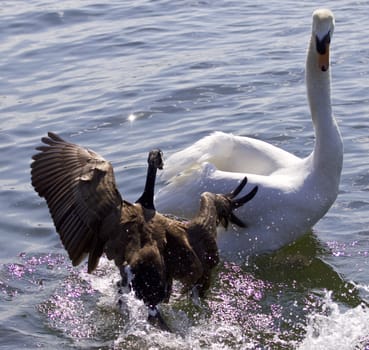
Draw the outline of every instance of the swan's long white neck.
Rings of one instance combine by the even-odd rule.
[[[307,94],[316,137],[314,149],[311,155],[313,164],[314,170],[333,176],[341,172],[342,164],[342,155],[343,151],[342,140],[336,121],[332,114],[331,97],[330,68],[326,71],[322,71],[318,64],[318,55],[315,44],[315,37],[312,35],[308,51],[306,67],[306,78]]]

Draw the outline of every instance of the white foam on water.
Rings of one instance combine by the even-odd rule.
[[[195,325],[184,311],[179,310],[175,310],[169,305],[160,305],[174,333],[165,332],[150,324],[147,320],[147,308],[144,303],[136,298],[133,292],[126,288],[121,288],[123,293],[119,294],[116,285],[120,278],[120,274],[112,262],[102,257],[95,273],[91,275],[87,273],[85,269],[80,270],[80,277],[89,283],[92,289],[99,292],[97,304],[103,308],[117,308],[124,318],[124,324],[120,326],[120,331],[113,343],[113,348],[123,348],[134,345],[136,349],[138,345],[143,349],[158,349],[162,348],[171,349],[187,348],[196,349],[200,349],[205,347],[209,349],[233,349],[236,343],[239,347],[242,343],[242,349],[254,349],[254,343],[250,340],[246,340],[241,327],[225,324],[202,322]]]
[[[322,312],[312,314],[309,318],[306,330],[307,331],[305,339],[299,346],[298,350],[318,350],[322,349],[327,350],[350,350],[369,349],[369,308],[363,304],[353,308],[342,309],[337,303],[332,300],[331,296],[331,292],[327,292],[324,302]]]
[[[143,349],[158,349],[162,348],[171,349],[185,348],[196,349],[206,348],[211,349],[253,349],[260,345],[258,339],[246,333],[242,326],[229,323],[204,321],[195,322],[184,312],[174,309],[169,305],[162,305],[164,314],[175,331],[171,333],[160,330],[147,322],[147,309],[143,302],[137,299],[132,291],[123,288],[123,294],[119,294],[115,283],[120,280],[120,275],[113,263],[103,257],[95,274],[89,276],[85,270],[80,272],[81,277],[90,283],[92,288],[100,293],[97,304],[104,308],[118,308],[124,319],[123,324],[116,324],[120,329],[112,343],[113,348],[123,348],[131,345],[138,346]],[[327,292],[322,302],[322,306],[308,317],[305,336],[302,342],[287,341],[288,345],[292,345],[300,350],[338,350],[369,350],[369,307],[363,304],[352,308],[343,306],[332,300],[332,292]],[[354,284],[360,290],[364,301],[369,294],[369,286]],[[281,344],[282,339],[275,339],[276,343]]]
[[[118,293],[118,287],[116,287],[116,283],[120,281],[121,278],[118,270],[115,266],[113,262],[109,261],[104,255],[100,259],[99,264],[96,270],[93,274],[88,274],[86,270],[84,269],[80,271],[80,276],[90,284],[93,289],[101,293],[98,303],[100,305],[112,305],[112,303],[116,301]]]

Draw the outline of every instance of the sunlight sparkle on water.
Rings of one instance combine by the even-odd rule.
[[[37,266],[44,266],[48,269],[52,270],[52,269],[56,268],[65,263],[65,258],[61,255],[56,255],[48,254],[44,255],[27,257],[25,253],[20,253],[19,257],[21,261],[20,263],[12,263],[7,265],[8,272],[11,277],[19,279],[24,277],[27,275],[28,277],[35,273]]]
[[[137,116],[135,114],[131,113],[128,117],[127,120],[132,123],[132,122],[136,120]]]
[[[257,323],[261,327],[271,327],[272,322],[272,318],[271,314],[255,313],[255,309],[261,311],[259,301],[263,298],[265,291],[271,287],[268,283],[254,278],[249,274],[244,273],[239,266],[226,263],[227,272],[221,272],[219,278],[225,286],[220,290],[232,290],[231,294],[219,291],[217,298],[217,301],[221,300],[221,303],[217,302],[210,302],[214,313],[213,316],[215,315],[223,321],[240,323],[244,325],[250,323]],[[250,315],[254,312],[254,316]],[[263,314],[263,318],[259,316]]]

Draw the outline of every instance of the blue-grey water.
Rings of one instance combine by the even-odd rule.
[[[369,349],[369,343],[369,65],[369,26],[367,17],[369,1],[325,1],[336,15],[336,28],[332,42],[332,94],[334,110],[344,139],[345,155],[340,191],[337,201],[325,217],[298,242],[273,254],[247,260],[239,266],[223,260],[217,271],[208,296],[199,307],[176,287],[171,302],[163,307],[163,313],[176,331],[172,335],[147,325],[145,308],[130,294],[124,293],[122,309],[117,306],[117,273],[113,265],[103,258],[96,274],[88,275],[84,264],[76,268],[72,267],[55,231],[44,200],[38,197],[30,184],[29,166],[34,149],[48,130],[54,131],[69,140],[95,150],[113,163],[120,191],[126,199],[134,201],[142,189],[145,175],[147,151],[159,146],[167,156],[216,129],[260,138],[302,156],[310,152],[314,141],[310,116],[305,95],[304,76],[305,55],[311,28],[311,12],[321,5],[320,1],[297,1],[141,0],[132,1],[62,0],[16,0],[0,2],[0,160],[0,349]]]

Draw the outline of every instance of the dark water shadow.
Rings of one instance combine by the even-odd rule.
[[[331,291],[333,300],[344,304],[350,307],[355,307],[361,304],[369,305],[360,297],[359,291],[355,285],[345,280],[343,276],[334,269],[325,259],[331,255],[329,248],[322,243],[312,231],[308,233],[292,244],[283,248],[272,254],[260,256],[253,258],[251,262],[252,269],[255,277],[275,283],[292,284],[298,289],[308,291],[321,296],[326,291]]]

